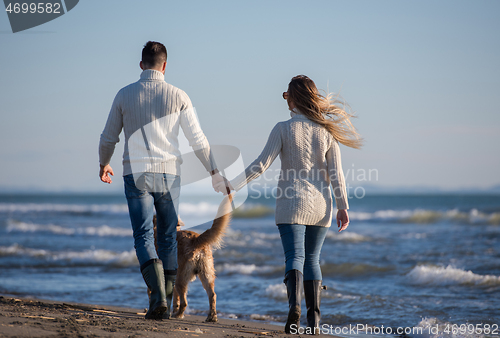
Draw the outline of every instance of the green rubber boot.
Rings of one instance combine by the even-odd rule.
[[[165,270],[165,276],[164,274],[165,283],[166,299],[167,305],[167,309],[163,316],[164,319],[169,319],[171,315],[173,293],[176,279],[176,276],[177,270]]]
[[[145,316],[146,319],[152,319],[161,320],[167,308],[163,265],[160,259],[152,259],[141,266],[141,272],[146,284],[151,292],[149,309]]]

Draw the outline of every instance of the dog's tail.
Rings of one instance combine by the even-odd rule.
[[[223,243],[223,237],[231,219],[231,215],[232,209],[231,210],[232,195],[227,195],[222,202],[219,207],[216,218],[215,218],[211,228],[207,230],[198,236],[194,241],[195,247],[198,248],[205,245],[211,245],[215,249],[220,249]]]

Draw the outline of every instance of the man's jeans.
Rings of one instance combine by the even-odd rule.
[[[137,257],[141,266],[145,263],[152,259],[160,258],[163,263],[164,270],[177,270],[177,252],[176,229],[178,222],[177,212],[178,208],[180,188],[180,176],[170,174],[148,173],[143,173],[124,176],[125,193],[128,204],[130,218],[133,230],[134,242]],[[153,223],[154,209],[156,209],[157,219],[157,234],[158,256],[155,249]]]
[[[278,224],[280,234],[285,255],[286,273],[293,269],[297,270],[303,273],[303,281],[314,280],[322,280],[322,275],[319,262],[321,250],[329,227],[294,224]]]

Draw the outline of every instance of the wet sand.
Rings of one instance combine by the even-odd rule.
[[[216,323],[204,323],[205,317],[193,315],[186,315],[184,319],[172,319],[159,321],[145,320],[143,310],[108,306],[100,306],[52,301],[34,299],[14,298],[0,295],[0,337],[164,337],[168,335],[168,337],[255,337],[259,336],[280,337],[300,337],[306,335],[288,335],[283,332],[283,327],[264,323],[227,319],[221,319]]]

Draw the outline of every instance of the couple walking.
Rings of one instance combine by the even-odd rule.
[[[332,220],[332,191],[338,209],[336,220],[340,231],[345,230],[349,224],[347,194],[341,166],[339,143],[355,148],[361,147],[361,139],[350,122],[350,116],[331,95],[322,96],[311,79],[302,75],[292,78],[283,97],[287,102],[291,118],[274,126],[262,154],[238,176],[230,181],[225,180],[219,173],[208,142],[202,131],[189,98],[186,93],[164,81],[167,53],[165,45],[150,41],[144,46],[140,66],[143,71],[138,81],[120,90],[115,98],[99,144],[100,178],[104,183],[111,183],[112,169],[109,163],[122,129],[125,135],[125,147],[123,157],[123,171],[125,190],[133,232],[136,252],[145,282],[152,292],[146,319],[157,319],[169,314],[177,267],[176,227],[178,220],[178,199],[180,192],[180,170],[181,156],[178,146],[178,132],[182,129],[196,155],[212,178],[212,185],[217,192],[240,189],[263,173],[280,154],[282,169],[278,185],[278,197],[276,203],[276,221],[284,248],[286,269],[285,278],[289,304],[289,312],[285,330],[288,334],[299,327],[301,297],[300,289],[303,284],[307,310],[307,324],[314,332],[319,333],[320,305],[320,291],[322,287],[322,277],[319,262],[321,248]],[[152,218],[156,209],[159,253],[155,250]]]

